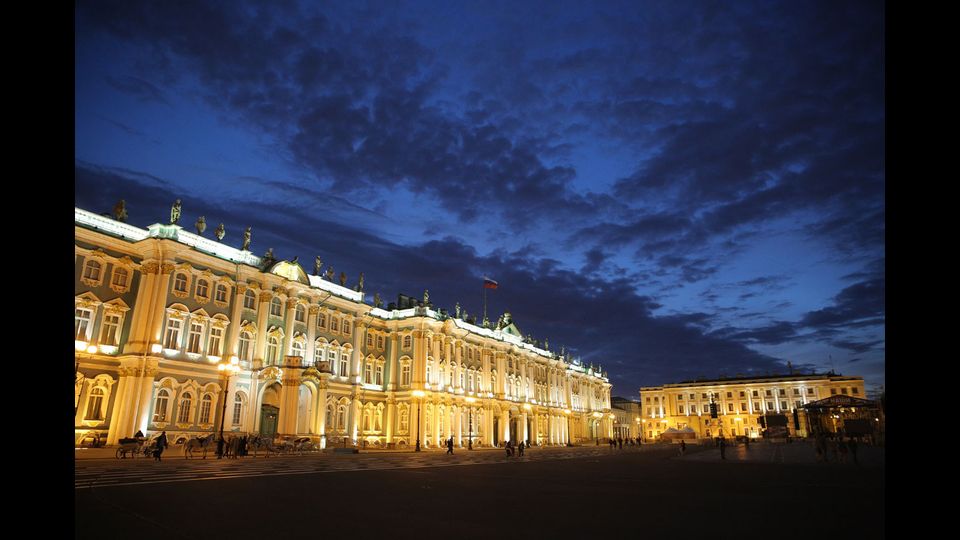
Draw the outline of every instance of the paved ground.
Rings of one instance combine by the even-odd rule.
[[[489,538],[515,535],[594,538],[604,535],[688,538],[704,534],[716,539],[775,534],[778,539],[820,537],[883,538],[884,472],[880,448],[860,449],[861,465],[814,462],[810,446],[797,443],[779,448],[754,443],[748,450],[730,448],[722,462],[716,448],[691,448],[680,458],[675,447],[647,446],[612,452],[606,447],[533,449],[523,458],[506,458],[501,450],[458,451],[451,457],[440,452],[335,454],[231,460],[186,460],[171,453],[165,461],[105,459],[89,454],[75,462],[75,532],[77,538],[272,538],[342,536],[354,538],[411,537]]]

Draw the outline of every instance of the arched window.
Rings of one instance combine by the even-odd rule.
[[[219,303],[227,303],[227,288],[225,284],[220,283],[216,285],[215,301]]]
[[[278,317],[282,316],[282,304],[279,298],[274,297],[271,301],[270,306],[270,315],[273,316]]]
[[[328,431],[332,431],[335,430],[335,426],[334,421],[335,419],[332,405],[328,405],[326,411],[326,417],[325,421],[326,427],[324,428]]]
[[[205,299],[209,298],[209,286],[208,282],[204,279],[200,279],[197,283],[196,292],[196,297]]]
[[[272,365],[276,364],[278,359],[279,343],[279,339],[275,336],[269,336],[266,351],[266,365]]]
[[[124,291],[128,288],[129,276],[129,272],[123,268],[114,266],[111,282],[111,288],[120,291]]]
[[[102,274],[102,266],[100,262],[91,259],[87,261],[85,267],[84,266],[83,278],[91,282],[100,282]]]
[[[88,341],[91,328],[92,328],[93,310],[88,308],[78,307],[75,310],[75,340],[84,341]]]
[[[165,422],[168,408],[169,392],[165,389],[160,389],[157,394],[154,407],[153,422]]]
[[[346,425],[346,420],[345,422],[346,414],[346,409],[344,405],[340,405],[337,409],[337,416],[336,429],[339,431],[345,431]]]
[[[104,393],[103,388],[97,387],[91,390],[88,400],[88,405],[85,419],[90,420],[103,420],[102,408]]]
[[[373,367],[371,361],[367,360],[369,361],[364,362],[364,384],[373,384]]]
[[[241,423],[241,418],[243,406],[243,399],[241,395],[237,393],[234,399],[234,403],[232,421],[232,425],[236,426]]]
[[[183,324],[183,320],[171,317],[168,320],[164,338],[164,348],[174,350],[178,350],[180,347],[181,333]]]
[[[293,356],[297,356],[301,358],[305,357],[305,343],[299,340],[294,342],[292,345],[292,352]]]
[[[344,320],[342,325],[343,333],[346,336],[350,336],[352,331],[352,324],[350,320]]]
[[[201,403],[200,419],[199,420],[200,423],[210,423],[210,415],[212,403],[212,396],[208,394],[203,396]]]
[[[192,396],[189,392],[183,394],[180,401],[177,423],[189,423],[192,403]]]
[[[383,409],[378,407],[375,413],[375,431],[382,431],[382,427]]]
[[[319,363],[323,361],[324,357],[324,348],[325,343],[319,339],[315,341],[314,357],[314,361],[317,366],[319,366]]]
[[[239,340],[238,356],[240,360],[249,361],[251,360],[251,356],[253,345],[252,333],[244,331],[240,333]]]
[[[371,410],[368,409],[364,411],[363,422],[363,431],[371,431]]]
[[[244,294],[243,306],[245,309],[256,310],[256,294],[252,290],[248,289]]]
[[[304,306],[298,303],[295,309],[295,320],[298,322],[305,322],[305,318],[306,319]]]
[[[187,285],[187,278],[186,274],[182,273],[177,273],[174,280],[174,290],[182,293],[186,293]]]
[[[427,364],[426,365],[426,383],[428,384],[432,384],[432,377],[431,377],[433,369],[433,364],[432,360],[428,360]]]

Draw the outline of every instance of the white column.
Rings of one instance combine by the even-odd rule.
[[[283,355],[288,356],[293,354],[292,349],[294,334],[295,311],[297,303],[296,298],[291,297],[286,300],[286,307],[284,325],[284,338],[281,349]]]
[[[261,291],[258,298],[259,300],[257,320],[257,334],[254,346],[254,367],[259,367],[263,366],[266,346],[269,308],[269,304],[273,297],[272,291]]]
[[[241,323],[241,315],[244,295],[247,289],[246,284],[238,283],[235,287],[235,291],[231,313],[230,323],[223,348],[223,357],[229,359],[232,355],[236,354]]]
[[[462,440],[462,427],[463,407],[456,407],[455,412],[455,444],[459,447],[463,447]]]

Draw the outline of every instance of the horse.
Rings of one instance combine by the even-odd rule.
[[[279,454],[279,450],[274,446],[271,439],[258,435],[253,435],[248,442],[248,447],[252,449],[254,457],[256,458],[258,450],[263,449],[265,452],[265,457],[269,457],[269,453]]]
[[[184,457],[188,458],[192,457],[193,451],[195,449],[201,449],[204,460],[208,449],[215,444],[216,437],[213,433],[205,437],[195,437],[184,443]]]

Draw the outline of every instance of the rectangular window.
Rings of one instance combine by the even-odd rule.
[[[734,412],[734,406],[732,403],[728,403],[728,412]]]
[[[679,400],[683,400],[683,395],[681,394],[682,395],[678,395],[677,398]]]
[[[814,389],[812,388],[808,388],[807,391],[808,395],[810,395],[814,394]]]
[[[372,384],[373,380],[372,373],[372,365],[367,361],[364,368],[364,384]]]
[[[236,400],[234,404],[232,424],[234,425],[238,425],[240,424],[242,408],[242,401]]]
[[[371,349],[374,345],[373,339],[373,335],[368,333],[366,337],[366,346]]]
[[[377,348],[381,350],[385,349],[385,340],[384,336],[380,336],[378,335],[376,339],[377,339]]]
[[[694,400],[695,398],[695,394],[691,393],[690,395],[689,393],[689,398],[690,400]]]
[[[732,398],[732,392],[727,392],[727,396],[725,397],[729,398]]]
[[[189,331],[187,352],[192,353],[201,353],[201,337],[203,332],[203,328],[202,324],[195,322],[191,322]]]
[[[87,341],[91,325],[92,317],[92,310],[84,308],[76,308],[75,313],[75,340],[83,341]]]
[[[245,332],[241,334],[239,340],[238,355],[240,360],[250,361],[250,343],[251,341],[248,334]]]
[[[404,387],[410,385],[411,381],[411,368],[410,364],[405,364],[402,366],[401,379],[401,383]]]
[[[858,388],[857,387],[853,387],[852,390],[852,394],[856,395],[859,394]]]
[[[331,317],[330,324],[330,331],[335,333],[340,331],[339,330],[339,318]]]
[[[745,396],[745,392],[741,391],[739,392],[739,396],[742,400]]]
[[[652,409],[651,407],[647,407],[647,415],[648,417],[652,416]]]
[[[168,323],[164,339],[164,348],[168,349],[177,350],[180,348],[180,336],[182,329],[182,320],[170,318],[168,319]]]
[[[836,388],[831,388],[830,391],[831,395],[836,395]]]
[[[412,336],[407,335],[409,336],[404,336],[403,341],[403,347],[404,349],[408,349],[412,347]]]
[[[754,402],[754,403],[753,407],[754,411],[761,411],[761,407],[760,402]]]
[[[766,390],[765,393],[766,396],[772,396],[772,391],[770,390]]]
[[[350,336],[351,334],[352,329],[352,325],[351,321],[347,320],[343,320],[343,334],[346,336]]]
[[[841,392],[843,395],[847,395],[848,393],[847,388],[841,388]]]
[[[216,288],[216,292],[215,301],[217,302],[226,303],[227,299],[227,291],[226,286],[222,285],[223,284],[218,284]]]
[[[800,390],[798,388],[794,388],[793,391],[793,393],[795,396],[800,395]]]
[[[800,401],[795,401],[795,407],[796,409],[800,409],[802,406],[802,402]]]
[[[742,413],[743,412],[747,411],[747,405],[746,403],[742,403],[740,404],[741,408]]]
[[[320,329],[325,330],[327,327],[327,319],[326,314],[322,313],[319,313],[317,319],[317,328]]]
[[[127,285],[127,280],[128,276],[126,270],[119,268],[115,268],[113,272],[112,279],[112,284],[114,288],[119,289],[126,289]]]
[[[787,402],[785,401],[781,401],[781,410],[787,410]]]
[[[104,345],[115,346],[118,344],[120,321],[120,316],[117,314],[105,314],[102,323],[102,333],[100,343]]]
[[[757,390],[753,390],[752,394],[754,398],[755,397],[758,397],[758,392]]]
[[[342,377],[348,377],[348,356],[345,354],[341,356],[340,363],[340,371],[339,375]]]
[[[785,389],[779,389],[779,395],[781,396],[785,396],[786,394]]]
[[[256,297],[252,292],[248,291],[244,296],[244,308],[246,309],[255,310],[255,305]]]
[[[774,410],[774,407],[772,402],[767,402],[767,409],[770,410]]]
[[[221,346],[223,335],[223,329],[218,327],[212,327],[210,331],[209,344],[207,351],[207,355],[220,356],[221,352]]]
[[[377,365],[375,373],[375,385],[383,385],[383,372],[384,368],[383,365]]]
[[[683,415],[685,414],[684,410],[684,406],[680,405],[679,407],[678,405],[678,415]]]

